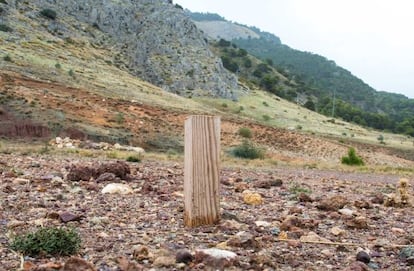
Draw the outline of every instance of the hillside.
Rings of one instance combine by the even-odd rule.
[[[193,13],[186,11],[196,24],[213,39],[226,39],[251,54],[265,61],[270,61],[280,72],[300,85],[295,94],[283,97],[293,100],[295,96],[307,96],[308,101],[315,103],[315,111],[327,115],[334,115],[350,122],[383,130],[388,130],[414,136],[414,100],[398,94],[383,92],[378,92],[348,71],[336,65],[334,61],[329,60],[322,56],[293,49],[281,43],[280,39],[271,33],[263,32],[254,27],[249,27],[225,21],[223,17],[218,21],[219,15],[204,13]],[[225,36],[219,26],[227,22],[227,30],[231,28],[230,23],[237,34],[241,27],[245,32],[253,31],[259,38],[241,36]]]

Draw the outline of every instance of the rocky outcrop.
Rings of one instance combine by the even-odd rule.
[[[209,49],[206,37],[180,8],[173,5],[171,0],[118,0],[86,0],[82,1],[70,0],[35,0],[28,2],[9,0],[8,7],[18,8],[20,13],[34,20],[39,20],[50,32],[58,35],[69,36],[74,22],[86,23],[102,31],[104,38],[94,37],[90,38],[92,42],[100,45],[113,48],[115,65],[127,70],[131,73],[167,90],[184,96],[205,95],[229,98],[236,98],[238,94],[237,77],[225,70],[220,59],[213,54]],[[51,9],[57,12],[56,20],[50,20],[39,15],[39,11],[47,8]],[[87,35],[85,29],[78,29],[78,33],[72,35]]]

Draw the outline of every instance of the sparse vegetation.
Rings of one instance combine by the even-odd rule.
[[[232,154],[236,157],[247,159],[263,159],[265,154],[265,151],[261,148],[254,146],[250,141],[246,140],[244,140],[241,144],[232,149]]]
[[[378,136],[377,139],[380,143],[380,144],[384,144],[385,145],[384,137],[382,134]]]
[[[46,8],[46,9],[41,10],[40,13],[43,17],[53,20],[55,20],[57,16],[57,15],[56,11],[55,11],[51,9]]]
[[[6,54],[3,58],[4,61],[12,62],[12,60],[11,56],[7,54],[7,56]]]
[[[268,121],[272,118],[268,115],[264,115],[262,116],[264,121]]]
[[[26,255],[34,257],[39,256],[66,256],[75,254],[80,249],[81,239],[78,233],[73,229],[51,227],[49,228],[41,228],[34,232],[15,237],[10,246],[13,250],[18,251]]]
[[[341,159],[342,164],[351,165],[355,165],[360,166],[364,165],[362,158],[357,155],[355,149],[351,147],[348,151],[348,156],[346,156],[342,157],[342,161]]]
[[[55,68],[60,69],[61,69],[61,64],[60,63],[56,63],[55,66]]]
[[[240,129],[239,127],[238,134],[241,136],[245,138],[251,138],[252,136],[252,132],[249,128],[245,127],[241,127]]]
[[[5,32],[12,32],[13,30],[12,28],[7,25],[4,24],[0,24],[0,31]]]
[[[69,76],[73,77],[74,79],[75,75],[75,74],[73,70],[71,68],[68,72]]]
[[[131,162],[138,163],[142,161],[142,159],[140,155],[130,155],[132,156],[128,156],[126,160],[126,161]]]

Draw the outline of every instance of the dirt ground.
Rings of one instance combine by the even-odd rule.
[[[78,255],[99,270],[212,270],[212,268],[230,270],[412,270],[412,260],[403,257],[414,241],[414,209],[406,205],[399,207],[385,206],[383,202],[386,194],[394,193],[400,176],[380,174],[346,173],[337,171],[280,167],[268,169],[250,169],[242,167],[222,168],[220,175],[220,196],[221,220],[217,225],[188,228],[183,225],[183,164],[145,160],[140,163],[128,163],[131,173],[127,180],[116,179],[115,182],[127,184],[133,191],[129,194],[102,194],[102,190],[111,180],[68,181],[66,177],[71,165],[89,165],[96,168],[100,164],[113,162],[100,158],[84,158],[56,155],[33,155],[19,156],[4,153],[0,157],[0,222],[2,226],[0,233],[0,270],[16,270],[20,265],[20,256],[8,248],[11,236],[33,230],[43,226],[72,226],[81,234],[82,246]],[[199,250],[216,247],[237,253],[237,260],[220,266],[198,259],[185,264],[178,264],[174,262],[176,251],[184,249],[193,255]],[[67,258],[49,258],[37,259],[25,257],[27,270],[31,267],[54,263],[58,268]],[[361,269],[344,269],[354,267],[357,253],[362,249],[370,256],[370,262]],[[246,189],[261,196],[263,203],[256,205],[248,204],[242,199]],[[64,222],[60,218],[63,213],[69,213],[80,219]],[[120,259],[134,265],[137,269],[128,269],[120,263]],[[143,246],[149,251],[149,256],[141,257],[137,251],[141,251]],[[172,262],[162,262],[161,257],[172,258]],[[413,190],[411,185],[407,190],[412,198]]]

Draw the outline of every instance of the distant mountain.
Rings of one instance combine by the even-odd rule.
[[[314,104],[314,109],[320,113],[337,117],[359,124],[383,130],[389,130],[414,136],[414,99],[409,99],[402,95],[377,91],[345,69],[339,66],[333,61],[319,55],[293,49],[281,43],[279,37],[267,32],[263,32],[257,28],[227,21],[219,15],[208,13],[192,13],[187,11],[190,17],[195,21],[196,25],[212,39],[217,40],[222,39],[227,40],[236,46],[245,50],[250,54],[272,64],[279,72],[300,86],[295,88],[297,97],[309,97],[301,103]],[[253,31],[256,35],[244,35]],[[227,34],[232,29],[236,34]],[[294,99],[292,95],[283,98]],[[223,29],[222,25],[226,25],[226,32]]]
[[[110,48],[113,54],[110,61],[118,67],[168,91],[185,96],[206,95],[217,97],[234,98],[237,94],[237,77],[224,69],[220,60],[210,51],[204,35],[185,14],[183,10],[170,1],[160,0],[116,1],[109,1],[87,0],[83,1],[67,0],[58,1],[42,0],[24,1],[9,0],[0,2],[0,32],[8,32],[8,39],[15,39],[19,41],[29,41],[36,38],[29,35],[37,31],[42,35],[50,34],[56,39],[76,40],[85,38],[96,47]],[[23,32],[30,28],[34,31],[28,33]]]

